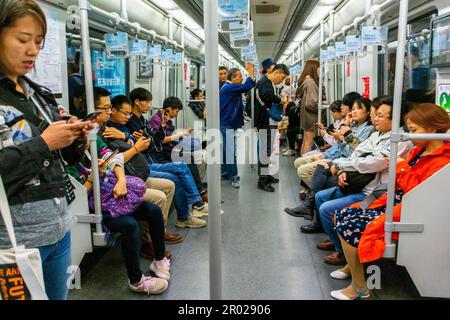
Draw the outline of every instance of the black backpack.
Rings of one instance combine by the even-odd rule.
[[[126,175],[138,177],[145,181],[148,179],[150,172],[149,168],[149,164],[145,157],[140,153],[138,153],[126,163],[124,167]],[[119,149],[120,152],[124,152],[132,148],[132,146],[126,142],[118,140],[105,139],[108,146],[111,150]]]

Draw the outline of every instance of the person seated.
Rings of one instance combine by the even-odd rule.
[[[308,167],[302,166],[298,168],[298,172],[305,184],[309,187],[305,199],[296,208],[286,208],[285,210],[288,214],[296,216],[313,216],[314,206],[314,198],[317,191],[322,190],[320,185],[316,184],[314,190],[312,190],[312,176],[318,164],[321,164],[327,171],[330,167],[330,162],[334,159],[339,158],[339,156],[348,157],[348,149],[352,150],[358,143],[367,139],[373,128],[369,118],[370,100],[356,98],[352,108],[352,116],[347,115],[347,119],[352,119],[352,123],[341,125],[339,130],[332,133],[337,142],[335,145],[337,149],[330,148],[327,152],[319,154],[311,160],[316,160],[308,165]],[[330,156],[331,159],[327,158],[324,160],[319,159],[324,156]],[[339,151],[336,153],[333,151]]]
[[[320,135],[330,147],[337,143],[336,139],[332,135],[332,133],[338,131],[345,121],[345,118],[342,113],[341,107],[342,103],[340,100],[336,100],[331,104],[329,108],[331,113],[334,120],[334,123],[327,128],[321,123],[318,123],[317,125],[320,131]]]
[[[201,90],[197,88],[191,92],[191,96],[194,101],[189,102],[189,106],[197,116],[198,118],[203,120],[206,119],[206,109],[204,100],[205,100],[202,90]]]
[[[119,232],[121,235],[122,251],[128,276],[128,285],[130,289],[135,292],[151,294],[159,294],[163,292],[167,289],[170,278],[170,261],[164,256],[165,250],[163,235],[164,225],[161,210],[157,205],[144,201],[132,214],[113,217],[106,209],[102,213],[103,217],[102,224],[106,227],[108,232]],[[148,222],[149,232],[155,247],[155,259],[149,267],[156,275],[156,277],[147,276],[141,271],[139,255],[139,230],[138,221]],[[90,192],[93,188],[93,176],[91,171],[80,164],[66,168],[68,173],[80,182]],[[115,199],[119,199],[128,194],[125,175],[123,168],[118,165],[115,165],[113,171],[117,179],[117,183],[113,190]],[[107,167],[100,159],[99,164],[99,170],[102,174],[106,172]],[[111,150],[107,150],[103,157],[107,157]]]
[[[121,127],[125,125],[131,116],[131,103],[127,96],[119,95],[111,99],[111,114],[106,129],[113,128],[119,129],[121,133],[114,134],[115,131],[110,130],[109,138],[105,139],[107,144],[113,149],[118,148],[122,151],[127,150],[134,149],[135,153],[128,161],[125,161],[126,169],[128,163],[132,166],[130,175],[137,175],[146,181],[147,186],[147,190],[144,196],[145,201],[153,203],[159,206],[163,212],[164,224],[166,227],[169,211],[175,191],[175,184],[171,180],[158,178],[149,177],[149,173],[147,160],[141,153],[149,148],[151,140],[143,137],[135,141],[131,134]],[[173,244],[181,242],[183,239],[180,234],[172,233],[166,228],[164,234],[164,239],[166,243]],[[151,242],[143,241],[148,248],[142,252],[143,255],[151,258],[153,250]],[[140,169],[140,163],[135,161],[142,161],[144,166]],[[138,170],[146,172],[139,174]],[[146,254],[147,251],[151,254]]]
[[[355,151],[350,158],[341,158],[334,160],[330,170],[337,179],[337,186],[336,186],[317,192],[315,196],[315,203],[318,216],[317,222],[314,222],[310,229],[319,228],[325,231],[335,246],[337,252],[331,254],[325,257],[325,263],[334,265],[343,264],[346,262],[336,234],[333,229],[332,220],[335,211],[360,201],[370,194],[379,186],[387,182],[388,174],[388,162],[385,161],[386,154],[389,154],[392,123],[391,117],[393,108],[391,99],[384,99],[378,111],[375,120],[375,127],[377,131],[372,134],[367,140],[358,145]],[[408,141],[399,144],[398,155],[402,157],[406,155],[412,147],[412,143]],[[403,114],[408,109],[408,105],[403,105]]]
[[[161,144],[162,137],[155,134],[147,136],[146,134],[150,134],[150,130],[146,126],[131,127],[134,124],[141,124],[141,117],[145,121],[141,114],[148,112],[150,105],[151,98],[151,93],[144,89],[133,91],[129,94],[134,98],[134,106],[132,110],[131,102],[127,97],[121,96],[113,98],[113,108],[110,120],[107,125],[105,132],[117,132],[116,138],[123,137],[129,143],[135,146],[129,150],[136,149],[151,161],[158,156],[157,148],[162,149]],[[176,226],[182,228],[201,228],[207,225],[206,221],[199,218],[208,215],[208,208],[207,203],[204,203],[196,187],[190,171],[187,165],[181,162],[167,163],[156,163],[152,162],[148,164],[150,180],[150,185],[154,184],[155,179],[163,179],[172,181],[175,185],[175,189],[173,198],[177,214],[177,219]],[[181,236],[166,231],[166,242],[178,243]],[[151,256],[151,248],[143,253],[148,256]],[[192,214],[190,214],[189,204],[193,204]],[[130,122],[133,117],[135,118],[129,127],[125,126]],[[115,138],[106,133],[107,138]],[[128,128],[134,129],[133,134]],[[129,114],[125,118],[123,114]],[[139,118],[135,113],[139,113]],[[154,146],[159,143],[159,147]]]
[[[149,124],[152,132],[156,132],[163,133],[164,137],[161,141],[162,145],[162,149],[160,153],[164,158],[161,162],[172,162],[172,152],[179,142],[184,138],[190,137],[191,133],[190,129],[184,129],[176,131],[173,123],[171,119],[175,119],[178,115],[179,111],[183,110],[183,105],[180,99],[176,97],[167,97],[163,103],[163,110],[158,110],[150,119]],[[193,159],[199,154],[195,152],[190,153],[191,158],[188,165],[198,190],[204,202],[207,202],[207,191],[202,182],[198,164],[202,166],[202,173],[205,166],[202,159]],[[201,157],[203,157],[203,153],[200,153]],[[192,150],[188,150],[187,153],[191,151]],[[177,154],[181,156],[180,152]]]
[[[295,160],[294,165],[296,169],[302,185],[305,189],[305,194],[311,183],[311,178],[318,161],[324,158],[332,160],[341,156],[341,150],[339,147],[339,142],[330,148],[324,153],[318,153],[311,155],[301,157]],[[346,119],[348,114],[351,113],[351,109],[357,99],[361,97],[358,93],[354,92],[350,92],[345,95],[342,101],[341,108],[342,117]]]
[[[352,282],[349,286],[341,290],[331,291],[331,296],[338,300],[351,300],[370,297],[370,291],[367,287],[364,275],[363,263],[368,263],[382,258],[386,247],[384,236],[385,215],[387,199],[386,193],[372,203],[365,204],[364,208],[360,207],[365,203],[360,203],[335,214],[335,228],[348,264],[343,268],[335,271],[330,274],[333,279],[345,279],[351,277]],[[413,140],[415,146],[411,151],[406,159],[398,158],[396,174],[396,186],[393,217],[394,222],[400,221],[401,213],[401,200],[403,196],[437,172],[450,163],[450,142],[438,140]],[[450,129],[450,117],[443,109],[433,104],[426,103],[416,106],[404,117],[410,133],[420,134],[445,133]],[[393,233],[393,239],[398,239],[398,233]]]
[[[111,93],[107,90],[101,87],[94,87],[94,107],[96,111],[101,113],[95,118],[95,121],[100,128],[97,134],[97,144],[98,156],[100,159],[102,155],[111,151],[107,142],[112,139],[117,140],[119,139],[125,141],[127,140],[120,131],[114,128],[107,128],[106,125],[110,118],[111,112],[111,101],[110,97]],[[134,148],[130,148],[121,152],[112,159],[109,163],[119,165],[122,169],[126,166],[123,164],[131,161],[136,155],[138,151],[137,148],[144,148],[150,141],[140,141]],[[141,254],[148,258],[154,257],[154,247],[151,242],[145,241],[148,237],[144,237],[143,244],[141,248]],[[155,201],[167,205],[167,196],[160,194],[158,195],[162,196],[158,199],[148,195],[150,202]],[[159,188],[166,190],[167,194],[173,194],[173,189],[170,183],[164,183],[164,188],[160,184]],[[169,239],[179,241],[180,237],[175,235],[171,237],[168,237]],[[171,259],[172,255],[169,251],[165,251],[165,257]],[[82,101],[86,101],[85,94]],[[83,160],[87,162],[89,160],[85,159]]]
[[[300,108],[293,102],[289,102],[286,107],[285,114],[288,118],[288,124],[286,132],[289,148],[283,152],[283,156],[291,156],[295,155],[297,149],[296,144],[301,147],[301,141],[297,138],[301,131],[300,128]]]

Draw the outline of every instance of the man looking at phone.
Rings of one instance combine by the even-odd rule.
[[[220,93],[220,125],[222,137],[222,163],[221,170],[222,178],[230,180],[232,186],[236,189],[240,187],[236,157],[236,130],[240,128],[244,125],[244,108],[242,95],[250,91],[255,85],[254,65],[250,63],[246,63],[245,67],[248,74],[246,81],[242,83],[243,79],[241,71],[237,68],[233,68],[229,70],[226,83],[222,86]]]
[[[167,97],[163,103],[163,109],[155,113],[150,119],[149,124],[153,132],[157,132],[162,130],[165,136],[162,142],[163,153],[165,157],[165,162],[172,162],[172,152],[179,142],[182,139],[190,136],[192,130],[188,129],[183,129],[176,132],[172,119],[175,119],[183,108],[183,103],[178,97]],[[198,161],[194,161],[195,152],[192,152],[190,162],[188,166],[195,181],[198,191],[201,195],[204,202],[207,202],[207,192],[202,182],[199,171],[198,164],[197,166]],[[199,165],[206,165],[203,163],[199,163]]]
[[[270,158],[278,122],[271,118],[268,111],[272,104],[286,106],[289,102],[287,98],[281,98],[277,93],[276,86],[279,86],[289,74],[289,70],[287,66],[283,64],[278,64],[273,68],[272,72],[268,73],[257,82],[255,89],[255,97],[254,104],[255,108],[254,113],[255,117],[254,121],[255,125],[259,132],[258,135],[258,182],[257,187],[262,190],[268,192],[274,192],[275,190],[271,184],[280,182],[277,179],[270,175],[268,171],[269,163],[268,159]]]

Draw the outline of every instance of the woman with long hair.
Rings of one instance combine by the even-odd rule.
[[[385,213],[387,201],[386,193],[365,209],[360,208],[360,203],[335,214],[335,228],[338,234],[347,262],[345,267],[331,273],[331,277],[337,279],[345,279],[351,277],[352,281],[351,285],[341,290],[331,291],[331,297],[340,300],[350,300],[370,297],[370,291],[366,286],[363,264],[377,260],[383,256],[386,245],[384,237]],[[398,158],[396,181],[395,204],[393,215],[393,222],[399,222],[401,214],[401,204],[402,196],[410,191],[441,169],[450,163],[450,142],[439,140],[416,140],[412,141],[415,146],[411,151],[406,159]],[[433,104],[427,103],[418,105],[405,115],[405,121],[410,133],[418,134],[435,133],[446,133],[450,128],[450,117],[443,109]],[[393,239],[398,239],[398,233],[393,233]]]
[[[298,88],[296,92],[296,98],[300,100],[301,114],[300,116],[301,128],[304,132],[301,150],[301,155],[312,150],[313,140],[315,136],[315,125],[318,121],[319,88],[320,63],[316,60],[308,60],[298,81]]]

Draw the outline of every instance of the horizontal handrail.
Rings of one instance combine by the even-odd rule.
[[[446,140],[450,141],[450,133],[425,134],[421,134],[401,133],[392,133],[391,136],[391,140],[392,142],[396,142],[414,140],[441,140],[446,141]]]

